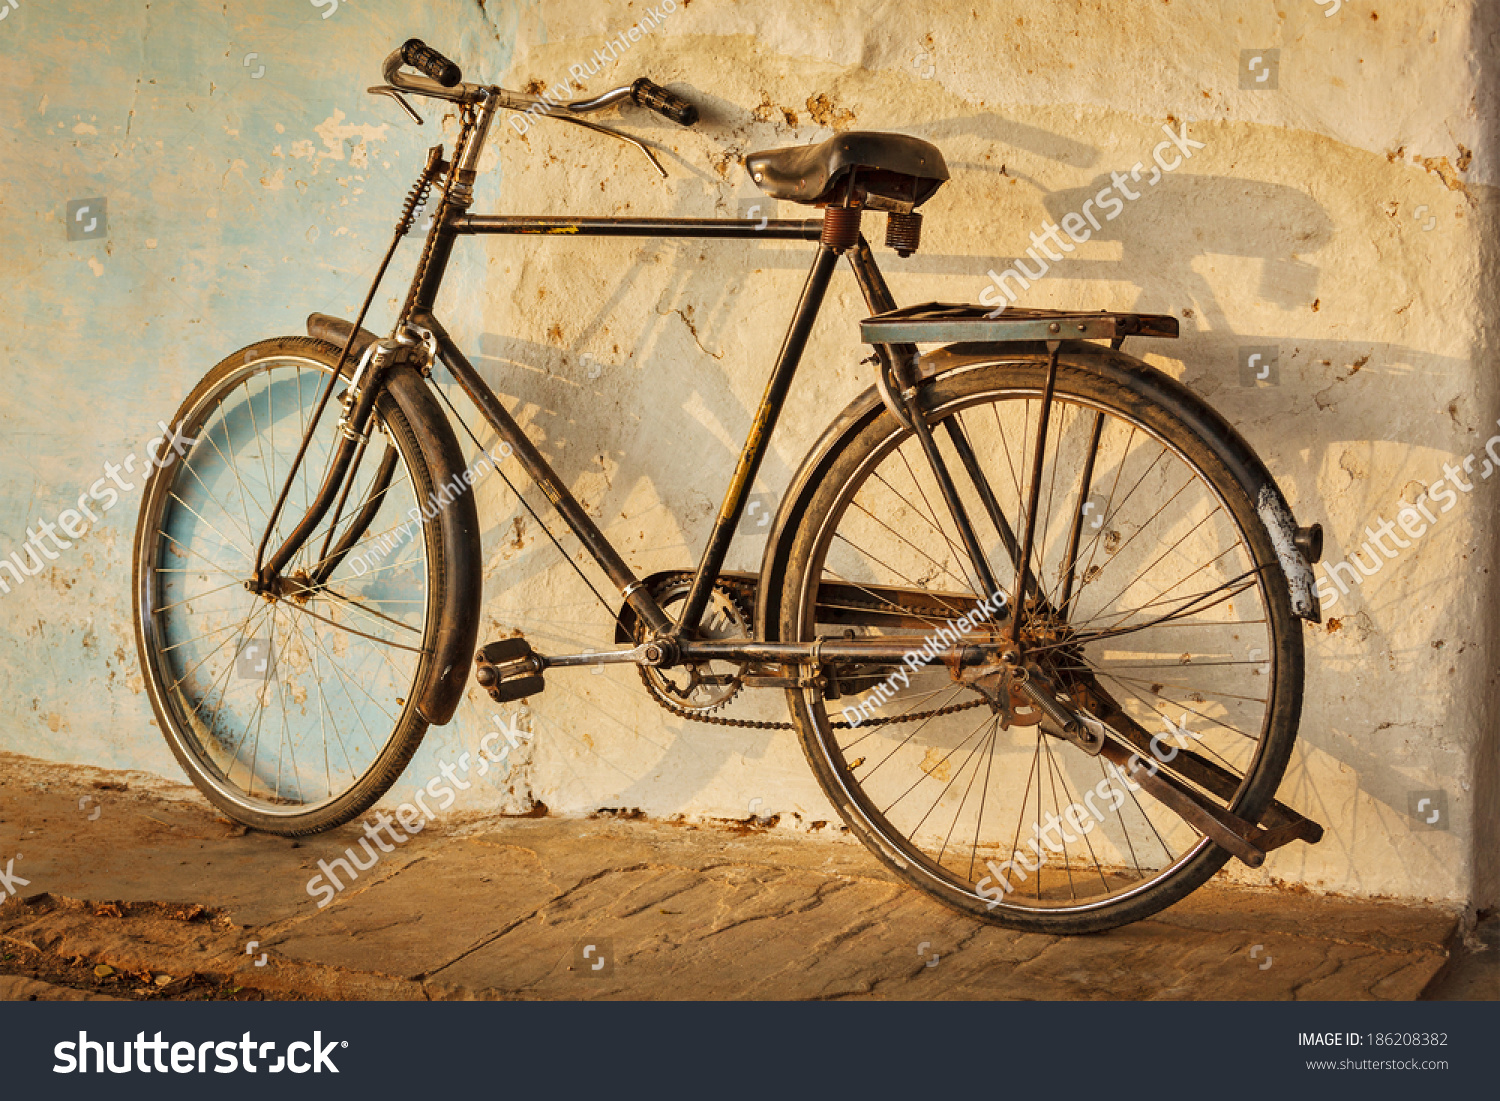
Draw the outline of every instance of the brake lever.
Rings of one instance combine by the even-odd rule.
[[[616,138],[639,149],[643,153],[664,179],[668,177],[668,173],[651,150],[643,143],[629,135],[569,114],[558,112],[551,112],[547,117],[554,118],[573,123]]]
[[[414,122],[419,125],[424,125],[424,120],[398,89],[388,85],[381,85],[368,88],[366,93],[380,95],[387,95],[394,99]]]

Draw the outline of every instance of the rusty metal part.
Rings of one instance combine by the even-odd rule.
[[[1060,736],[1092,756],[1097,756],[1105,746],[1103,736],[1083,722],[1075,710],[1058,698],[1053,683],[1037,664],[1033,663],[1025,667],[1026,677],[1020,681],[1020,687],[1029,699],[1047,715],[1058,727]]]
[[[859,238],[862,207],[840,207],[830,206],[825,208],[822,232],[820,239],[821,243],[836,252],[841,253],[857,244]]]
[[[920,244],[922,223],[922,214],[915,212],[894,212],[887,213],[886,234],[885,243],[902,257],[908,257],[918,249]]]
[[[1190,748],[1178,748],[1169,761],[1161,761],[1153,749],[1153,735],[1123,712],[1116,701],[1101,687],[1081,685],[1068,690],[1089,710],[1101,718],[1113,735],[1124,740],[1140,758],[1157,757],[1160,765],[1226,803],[1233,801],[1244,779]],[[1297,839],[1315,845],[1325,834],[1322,826],[1274,798],[1259,817],[1260,830],[1241,819],[1246,828],[1244,833],[1260,851],[1267,853]]]
[[[429,149],[426,162],[418,178],[409,191],[399,215],[396,231],[401,237],[407,235],[413,227],[417,212],[425,207],[437,179],[452,167],[442,156],[443,148],[440,144]],[[393,96],[400,102],[399,94],[392,92]]]
[[[1071,742],[1090,755],[1098,755],[1103,745],[1103,737],[1083,721],[1073,709],[1058,698],[1055,685],[1047,673],[1035,662],[1023,664],[1018,650],[1005,650],[998,661],[964,667],[955,656],[945,654],[943,660],[954,680],[972,687],[983,694],[1001,718],[1002,728],[1008,729],[1010,725],[1038,725],[1043,717],[1050,718],[1057,729],[1044,731]],[[991,629],[998,635],[1006,631],[1009,625],[1007,621]]]
[[[1298,839],[1314,844],[1321,839],[1323,831],[1319,825],[1273,802],[1275,825],[1266,830],[1219,805],[1158,765],[1154,769],[1145,757],[1113,739],[1106,739],[1102,754],[1117,766],[1128,780],[1140,786],[1191,826],[1249,866],[1260,867],[1270,851]]]
[[[1319,562],[1322,556],[1324,544],[1323,530],[1320,524],[1315,523],[1309,526],[1297,527],[1293,541],[1296,547],[1310,565]]]
[[[291,575],[279,575],[272,584],[274,588],[267,593],[287,600],[291,600],[300,605],[304,605],[323,587],[304,570],[300,569]]]
[[[953,680],[980,693],[1000,717],[1001,729],[1008,729],[1012,726],[1035,726],[1044,718],[1044,711],[1033,702],[1025,689],[1026,671],[1003,661],[965,667],[944,655],[943,663],[947,666]]]
[[[836,586],[838,607],[852,617],[860,612],[890,617],[893,623],[927,622],[932,609],[925,604],[914,606],[897,606],[892,599],[897,590],[875,590],[850,585]],[[651,690],[651,698],[665,710],[681,718],[733,728],[765,730],[790,730],[796,727],[790,722],[736,719],[681,707],[665,696]],[[941,708],[900,716],[871,718],[862,722],[860,726],[871,727],[900,722],[920,722],[986,705],[988,700],[982,697]],[[752,663],[741,670],[740,681],[762,687],[806,687],[809,679],[806,675],[785,677],[760,673],[764,667]],[[722,587],[746,607],[753,606],[757,578],[754,574],[726,573],[720,575],[716,588]],[[653,575],[649,582],[655,585],[667,584],[676,579],[692,579],[691,573]],[[837,729],[849,729],[853,725],[843,720],[831,720],[831,726]],[[877,599],[859,600],[868,593],[873,594]]]
[[[716,672],[708,662],[686,664],[675,669],[639,667],[640,675],[649,693],[659,702],[675,713],[698,717],[720,710],[736,696],[742,687],[747,663],[737,663],[732,673]],[[719,640],[753,638],[750,605],[737,590],[721,582],[713,586],[701,631],[702,636]],[[689,572],[667,576],[652,587],[652,596],[664,611],[686,602],[695,577]],[[686,674],[686,683],[680,684],[673,679],[674,673]],[[642,630],[637,620],[636,631]]]
[[[1112,739],[1105,739],[1101,754],[1119,768],[1126,780],[1142,788],[1191,826],[1249,866],[1260,867],[1264,862],[1267,850],[1256,843],[1257,827],[1214,803],[1159,767],[1154,768],[1139,754]]]

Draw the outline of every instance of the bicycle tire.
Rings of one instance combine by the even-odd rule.
[[[1095,905],[1018,906],[1007,891],[1003,906],[995,906],[996,889],[982,894],[971,875],[967,889],[929,853],[893,828],[852,774],[865,761],[843,753],[821,689],[788,689],[787,700],[806,756],[822,788],[850,828],[879,859],[913,885],[948,906],[990,923],[1031,932],[1063,934],[1094,932],[1140,920],[1180,900],[1220,870],[1230,855],[1201,835],[1188,851],[1141,887]],[[1058,369],[1057,402],[1083,402],[1151,430],[1202,476],[1226,505],[1255,562],[1273,644],[1267,664],[1274,665],[1263,727],[1230,810],[1254,822],[1273,798],[1289,759],[1300,715],[1303,672],[1302,638],[1273,544],[1257,512],[1255,489],[1237,474],[1211,439],[1200,437],[1187,418],[1141,396],[1125,373],[1064,354]],[[836,425],[839,437],[815,454],[816,472],[792,510],[790,537],[768,561],[783,577],[769,581],[780,639],[810,642],[817,632],[817,583],[843,517],[870,470],[911,436],[882,405],[868,397],[855,402]],[[1041,393],[1047,356],[1039,352],[992,356],[923,382],[919,402],[934,426],[991,395]],[[991,777],[986,771],[979,820]],[[1040,899],[1042,875],[1035,878]]]
[[[163,517],[174,501],[190,508],[184,496],[188,473],[202,481],[192,464],[195,454],[213,454],[197,442],[183,459],[154,473],[146,488],[134,541],[132,587],[136,642],[155,716],[177,761],[206,798],[233,820],[262,831],[297,837],[332,829],[362,814],[395,782],[418,748],[429,725],[419,710],[416,689],[428,679],[432,635],[437,631],[450,580],[441,522],[423,522],[415,525],[425,569],[420,656],[413,660],[409,691],[395,699],[399,712],[387,735],[372,734],[368,763],[350,764],[351,782],[334,792],[331,780],[326,796],[302,805],[281,795],[279,760],[276,790],[256,799],[254,790],[259,758],[251,762],[249,792],[230,780],[235,761],[213,760],[202,729],[214,724],[197,713],[214,695],[210,688],[190,714],[185,711],[180,682],[171,684],[163,648],[163,553],[191,562],[194,551],[161,532]],[[262,341],[231,354],[208,372],[183,402],[172,420],[186,437],[213,440],[213,431],[203,429],[240,386],[247,387],[258,371],[270,380],[272,371],[288,365],[296,366],[300,401],[302,368],[314,370],[320,386],[339,358],[339,349],[324,341],[298,335]],[[374,419],[399,455],[399,467],[410,475],[412,500],[435,500],[434,488],[452,481],[456,451],[424,437],[412,425],[422,422],[416,414],[414,398],[403,387],[387,385],[377,400]],[[254,440],[260,458],[278,443],[258,426],[241,444]],[[472,494],[465,492],[447,506],[469,514],[468,531],[476,530]],[[356,691],[369,691],[334,667],[329,682],[339,678],[352,703]],[[225,707],[233,673],[227,668],[218,674],[220,710]],[[320,626],[309,619],[310,628],[297,624],[297,636],[317,643]],[[210,513],[226,529],[254,537],[259,534],[247,514],[245,529],[231,529],[228,521]],[[311,452],[300,477],[322,479]],[[326,413],[318,431],[332,434],[337,407]],[[281,524],[301,516],[290,498]],[[262,479],[271,494],[281,485],[274,477]],[[252,496],[241,483],[239,505]],[[342,372],[346,380],[353,374],[352,362]],[[221,664],[232,659],[222,654],[211,660]],[[284,441],[289,450],[301,436]],[[325,609],[329,622],[339,613]],[[227,449],[214,446],[223,459]],[[254,396],[246,399],[253,414]],[[180,604],[193,611],[190,599]],[[318,388],[307,386],[308,397]],[[329,705],[329,716],[339,714]]]

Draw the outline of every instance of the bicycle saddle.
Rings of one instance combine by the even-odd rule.
[[[817,145],[784,148],[749,154],[744,163],[758,186],[772,197],[809,205],[827,202],[849,173],[858,169],[856,182],[860,189],[909,211],[929,199],[949,176],[943,156],[934,145],[907,135],[872,132],[850,132],[836,135]]]

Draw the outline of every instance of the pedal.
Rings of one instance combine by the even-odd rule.
[[[482,648],[476,655],[475,679],[495,702],[508,702],[536,695],[544,690],[545,684],[541,671],[544,663],[524,638],[516,637],[493,641]]]
[[[487,644],[476,654],[476,662],[480,665],[503,665],[531,658],[534,652],[529,642],[524,637],[512,637],[494,641]]]

